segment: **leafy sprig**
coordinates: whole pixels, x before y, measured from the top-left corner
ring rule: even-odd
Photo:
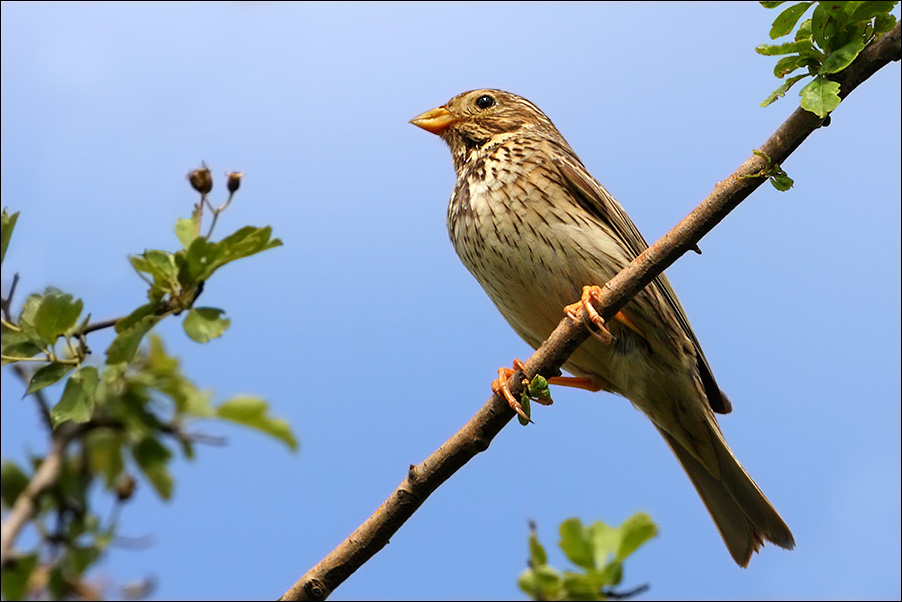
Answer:
[[[808,77],[814,78],[800,90],[801,107],[824,118],[839,105],[839,83],[830,80],[829,76],[838,73],[850,65],[866,46],[895,26],[896,17],[888,13],[899,3],[894,1],[820,1],[795,3],[784,9],[774,21],[769,35],[771,39],[776,39],[790,34],[807,11],[814,5],[812,17],[800,23],[793,41],[775,45],[761,44],[755,51],[766,56],[781,56],[774,68],[775,76],[786,81],[762,102],[760,106],[767,106],[783,96],[796,83]],[[775,8],[785,2],[760,2],[766,8]],[[801,69],[806,72],[787,77]]]
[[[640,511],[615,528],[598,521],[589,526],[583,526],[579,519],[571,518],[561,523],[559,546],[569,560],[579,568],[579,572],[569,571],[560,572],[547,564],[547,554],[532,527],[529,539],[529,567],[519,578],[518,585],[532,600],[606,600],[610,598],[620,599],[645,590],[645,586],[628,594],[616,592],[612,589],[623,581],[623,562],[641,546],[657,535],[657,527],[648,515]]]
[[[197,443],[220,441],[188,430],[198,419],[219,419],[254,429],[277,439],[294,451],[299,445],[287,422],[271,414],[264,399],[239,395],[217,405],[179,369],[179,361],[166,352],[159,337],[151,334],[148,345],[141,345],[152,328],[167,316],[185,314],[182,327],[194,341],[207,342],[222,335],[230,324],[222,309],[194,306],[208,279],[224,265],[280,245],[269,227],[246,226],[217,241],[211,239],[219,215],[228,207],[241,182],[241,173],[227,173],[228,198],[217,208],[209,200],[213,182],[207,166],[190,172],[188,179],[200,196],[189,219],[179,219],[174,230],[182,248],[173,252],[153,249],[130,257],[131,264],[146,284],[148,301],[123,318],[92,323],[82,300],[53,288],[29,296],[16,316],[11,306],[19,276],[14,277],[8,293],[0,301],[0,355],[27,384],[26,395],[33,397],[51,429],[51,451],[22,464],[6,459],[0,468],[0,499],[5,513],[2,564],[2,594],[5,599],[35,597],[96,599],[100,594],[83,576],[102,557],[118,531],[118,509],[133,496],[139,474],[164,501],[172,497],[175,481],[169,469],[179,450],[190,460]],[[87,340],[90,333],[115,326],[116,335],[105,351],[105,362],[93,362]],[[0,232],[0,259],[2,263],[20,214],[3,211]],[[99,481],[117,502],[107,519],[98,514],[91,493]],[[41,537],[29,549],[12,551],[12,543],[27,521]],[[57,403],[50,403],[46,387],[65,382]],[[204,210],[213,213],[206,235],[200,235]],[[15,525],[7,538],[7,526],[15,516]]]

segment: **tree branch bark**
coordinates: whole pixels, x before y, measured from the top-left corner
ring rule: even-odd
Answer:
[[[407,477],[373,514],[343,542],[300,578],[280,599],[285,600],[323,600],[354,572],[380,550],[435,489],[478,453],[488,448],[493,438],[516,415],[502,398],[494,395],[466,425],[419,465],[411,465]],[[756,177],[766,166],[766,160],[753,154],[727,179],[716,184],[713,192],[671,231],[641,254],[615,277],[603,285],[603,294],[595,306],[604,319],[610,319],[637,293],[687,251],[694,249],[699,240],[765,181],[767,177]],[[535,374],[555,375],[569,356],[590,335],[583,322],[565,318],[525,365],[528,378]],[[893,30],[874,42],[845,70],[833,78],[841,84],[840,96],[844,98],[861,83],[891,61],[899,61],[902,54],[899,23]],[[775,163],[782,163],[808,136],[822,125],[823,119],[799,107],[758,150]],[[507,382],[516,398],[521,394],[523,374],[518,372]]]
[[[63,463],[66,448],[69,444],[82,430],[79,426],[72,424],[61,425],[59,430],[53,434],[51,448],[33,475],[25,489],[17,496],[8,516],[0,528],[0,566],[5,567],[12,559],[12,546],[21,531],[34,514],[40,496],[55,486],[59,478]]]

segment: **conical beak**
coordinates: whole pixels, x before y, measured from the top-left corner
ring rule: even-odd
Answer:
[[[433,134],[439,135],[452,124],[457,122],[460,119],[444,107],[439,107],[426,112],[416,117],[409,122]]]

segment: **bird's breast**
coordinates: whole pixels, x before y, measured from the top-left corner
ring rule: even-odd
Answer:
[[[555,167],[536,154],[500,147],[487,155],[471,160],[460,173],[449,207],[448,216],[449,233],[458,255],[516,331],[533,346],[539,345],[563,318],[563,307],[579,298],[582,286],[591,283],[601,284],[612,277],[628,260],[621,245],[580,207],[565,188]]]

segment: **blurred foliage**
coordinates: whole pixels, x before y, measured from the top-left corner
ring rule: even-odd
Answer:
[[[578,570],[561,572],[547,564],[547,554],[532,528],[529,539],[529,567],[519,578],[518,585],[532,600],[593,600],[622,599],[646,590],[646,585],[628,593],[618,592],[612,589],[623,581],[623,562],[642,545],[657,535],[657,527],[648,515],[640,512],[629,518],[617,527],[611,527],[601,522],[596,522],[589,526],[583,526],[579,519],[573,517],[561,523],[559,547]]]
[[[167,353],[159,336],[147,334],[166,317],[184,314],[183,327],[190,339],[204,343],[222,335],[230,325],[223,309],[194,306],[207,280],[228,263],[281,245],[268,227],[246,226],[215,242],[211,238],[218,216],[227,208],[240,184],[241,173],[227,173],[228,199],[217,208],[208,200],[213,181],[207,166],[189,173],[189,182],[201,196],[189,219],[179,219],[175,231],[182,248],[176,251],[148,250],[130,257],[131,264],[147,285],[147,302],[117,320],[92,324],[81,299],[53,288],[28,296],[17,315],[11,310],[17,275],[2,303],[2,364],[10,366],[26,383],[26,394],[35,400],[47,424],[51,450],[46,456],[32,455],[24,466],[6,459],[0,468],[0,500],[9,518],[19,500],[35,504],[27,523],[39,535],[33,547],[13,550],[14,534],[2,560],[2,596],[9,601],[25,597],[96,598],[104,593],[84,578],[87,571],[102,557],[116,536],[120,508],[134,496],[138,474],[163,501],[171,498],[175,484],[169,467],[179,451],[186,459],[194,458],[196,444],[219,439],[189,432],[188,427],[199,419],[223,420],[258,430],[297,450],[298,444],[287,422],[271,415],[265,400],[243,395],[214,405],[211,392],[199,389],[180,369],[179,360]],[[96,360],[86,342],[91,333],[112,326],[117,334],[105,351],[105,362]],[[28,489],[44,462],[59,462],[53,481],[33,492]],[[0,263],[6,254],[19,214],[3,212]],[[115,502],[109,517],[103,518],[97,510],[101,489]],[[55,403],[48,399],[48,386],[65,383]],[[200,233],[205,208],[213,215],[206,236]],[[144,591],[139,583],[128,591]]]
[[[899,3],[894,1],[820,1],[794,3],[781,11],[774,21],[769,34],[772,40],[788,35],[794,30],[804,14],[814,5],[811,18],[801,22],[792,41],[776,45],[761,44],[755,50],[764,56],[781,56],[774,69],[775,76],[781,79],[800,69],[806,69],[804,73],[791,76],[762,102],[760,106],[766,106],[783,96],[797,82],[807,77],[814,79],[800,90],[801,107],[823,118],[840,104],[839,83],[830,80],[828,76],[838,73],[850,65],[864,49],[877,38],[892,29],[896,23],[896,17],[888,13]],[[769,9],[785,4],[784,2],[765,2],[761,5]]]

